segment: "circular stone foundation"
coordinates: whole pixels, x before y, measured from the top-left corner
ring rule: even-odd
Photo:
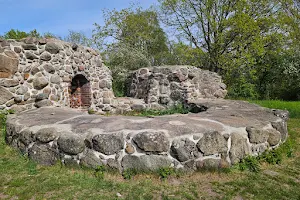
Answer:
[[[205,99],[193,103],[198,106],[207,107],[206,111],[195,114],[161,116],[153,117],[107,116],[91,115],[75,110],[65,108],[49,107],[26,111],[17,115],[8,115],[6,142],[26,154],[32,159],[41,164],[46,165],[53,165],[59,160],[66,164],[76,164],[94,168],[100,165],[104,165],[121,171],[127,169],[134,168],[140,170],[155,170],[161,167],[168,167],[181,168],[187,170],[196,170],[200,168],[211,168],[228,167],[233,164],[237,163],[247,155],[258,155],[267,150],[276,148],[287,139],[287,123],[288,115],[287,111],[274,110],[268,109],[242,101],[210,100]]]

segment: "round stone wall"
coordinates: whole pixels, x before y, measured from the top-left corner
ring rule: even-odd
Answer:
[[[114,96],[112,89],[112,79],[110,70],[103,64],[100,53],[90,48],[77,45],[54,39],[45,39],[27,38],[19,41],[15,40],[5,40],[0,38],[0,109],[13,109],[17,111],[22,111],[36,107],[51,106],[65,106],[70,107],[72,95],[70,94],[72,79],[77,75],[83,75],[88,82],[90,97],[88,101],[90,101],[90,106],[93,110],[106,111],[110,111]]]

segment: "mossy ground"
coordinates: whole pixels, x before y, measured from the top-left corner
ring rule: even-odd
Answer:
[[[165,200],[186,199],[283,199],[300,199],[300,121],[298,116],[300,116],[300,102],[283,102],[277,101],[274,105],[269,102],[261,101],[256,103],[266,106],[270,106],[274,108],[287,108],[291,113],[291,118],[288,123],[289,133],[289,137],[288,141],[292,146],[282,148],[281,154],[283,160],[278,164],[270,164],[266,162],[260,161],[259,165],[260,171],[255,173],[247,170],[241,172],[236,166],[226,172],[212,171],[197,172],[192,174],[172,174],[167,177],[161,178],[158,173],[136,175],[129,180],[125,180],[120,174],[109,172],[105,172],[100,176],[95,176],[95,170],[65,167],[58,164],[51,167],[45,167],[37,165],[23,156],[18,152],[5,144],[3,132],[1,130],[0,145],[0,199],[108,199],[161,199]],[[1,121],[5,115],[0,115]],[[292,153],[287,152],[292,148]],[[1,124],[1,129],[5,128]]]

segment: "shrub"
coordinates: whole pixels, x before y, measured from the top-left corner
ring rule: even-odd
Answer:
[[[123,171],[122,175],[124,179],[128,180],[133,179],[131,178],[137,174],[137,170],[135,169],[127,169]]]

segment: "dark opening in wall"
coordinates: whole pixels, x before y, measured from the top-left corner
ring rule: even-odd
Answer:
[[[91,98],[90,83],[83,75],[79,74],[80,75],[76,75],[72,80],[71,85],[69,89],[70,95],[70,107],[73,108],[82,108],[87,109],[90,107],[91,103]]]

